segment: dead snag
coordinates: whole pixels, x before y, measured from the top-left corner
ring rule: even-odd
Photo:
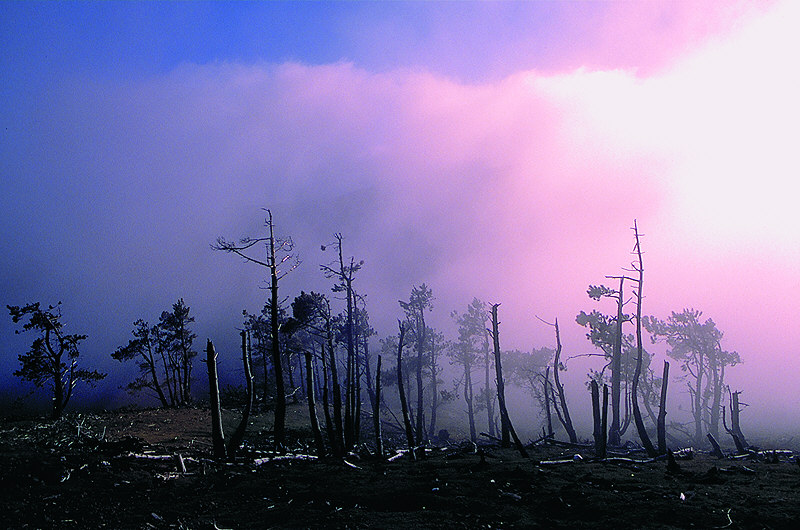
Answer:
[[[212,341],[208,339],[206,352],[207,356],[205,361],[207,365],[210,393],[210,403],[212,423],[212,431],[213,453],[214,457],[220,459],[224,459],[226,455],[226,451],[221,417],[219,393],[216,360],[217,356]]]
[[[748,452],[741,440],[732,429],[727,426],[726,417],[725,407],[722,407],[722,416],[723,426],[726,431],[732,438],[737,451],[737,455],[747,454]]]
[[[312,361],[312,354],[307,349],[304,353],[305,358],[306,374],[307,398],[310,422],[315,443],[317,448],[318,456],[322,457],[325,453],[325,447],[319,423],[316,412],[316,404],[314,392],[314,373]]]
[[[407,441],[412,458],[415,458],[414,448],[415,444],[413,429],[409,415],[407,399],[405,393],[402,371],[402,350],[404,345],[404,341],[406,329],[403,323],[398,320],[399,330],[399,334],[397,360],[397,367],[398,387]]]
[[[738,391],[731,393],[730,398],[731,402],[730,406],[731,410],[731,429],[736,436],[740,441],[744,448],[748,447],[748,444],[740,428],[740,413],[742,409],[740,406],[739,396],[742,392]]]
[[[604,384],[603,389],[602,417],[601,420],[601,431],[603,434],[603,445],[602,450],[604,457],[607,456],[608,436],[608,416],[609,394],[609,386]]]
[[[592,404],[593,427],[594,449],[597,457],[602,458],[601,439],[602,435],[601,430],[601,418],[598,383],[595,379],[592,379],[590,383],[590,388]]]
[[[707,437],[713,448],[712,453],[713,455],[722,460],[725,456],[718,442],[711,433],[707,433]]]
[[[499,333],[498,310],[499,304],[494,304],[491,306],[492,322],[492,332],[494,348],[495,364],[497,381],[496,381],[498,397],[498,401],[501,415],[502,435],[502,442],[501,444],[504,448],[509,446],[508,434],[510,434],[517,449],[524,458],[528,457],[526,450],[518,437],[512,424],[506,406],[504,388],[499,341]]]
[[[545,371],[545,374],[543,382],[543,390],[545,407],[546,417],[546,433],[547,437],[552,438],[554,434],[552,420],[552,416],[550,402],[550,396],[549,379],[550,367],[548,366]]]
[[[578,443],[577,435],[572,422],[567,403],[564,388],[560,380],[559,371],[564,368],[560,361],[560,357],[562,350],[562,346],[560,338],[560,333],[557,318],[553,324],[555,331],[557,345],[553,363],[553,372],[555,389],[561,406],[560,410],[554,398],[553,403],[559,419],[567,433],[571,443]]]
[[[375,392],[375,398],[373,402],[373,416],[376,445],[376,454],[379,460],[383,460],[383,447],[381,425],[380,414],[381,392],[381,370],[382,358],[380,353],[377,358],[377,363],[375,385],[374,394]]]
[[[666,443],[666,404],[669,370],[669,362],[665,360],[662,376],[660,401],[659,406],[659,412],[657,420],[657,433],[658,449],[660,454],[666,454],[668,450]]]
[[[604,409],[601,413],[601,409],[598,384],[596,380],[592,379],[590,384],[592,404],[594,430],[593,431],[595,453],[598,458],[605,458],[606,454],[606,434],[604,426],[604,418],[607,422],[607,413],[608,389],[604,384]]]
[[[634,225],[633,229],[635,238],[635,245],[633,251],[637,258],[632,264],[634,272],[638,274],[638,278],[634,280],[636,284],[635,290],[636,300],[636,328],[637,352],[636,367],[632,384],[631,400],[632,410],[636,427],[643,446],[650,457],[655,457],[656,453],[646,429],[644,423],[639,406],[638,399],[638,387],[642,369],[643,358],[644,352],[642,342],[642,320],[641,311],[642,307],[643,267],[642,253],[640,243],[640,236],[636,220],[634,220]]]
[[[254,398],[254,385],[250,362],[250,349],[249,336],[246,330],[241,331],[242,342],[241,346],[242,350],[242,359],[245,378],[246,382],[247,400],[241,419],[233,435],[229,441],[227,448],[228,459],[233,461],[237,452],[241,445],[245,434],[253,404]]]

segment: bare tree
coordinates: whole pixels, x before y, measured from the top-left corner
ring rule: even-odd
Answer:
[[[251,353],[249,333],[245,329],[240,332],[241,338],[242,362],[246,386],[247,400],[239,423],[227,445],[227,455],[230,460],[234,460],[237,452],[242,444],[248,424],[254,401],[254,384],[251,366]]]
[[[268,208],[265,223],[268,232],[267,236],[258,238],[244,237],[238,243],[230,242],[219,236],[212,249],[235,254],[248,261],[267,268],[270,280],[269,286],[270,294],[270,319],[271,351],[273,367],[275,373],[276,393],[274,431],[276,447],[283,448],[285,441],[286,395],[281,356],[278,313],[279,301],[278,292],[279,280],[299,265],[299,261],[291,253],[294,246],[291,238],[277,239],[274,234],[274,226],[272,213]],[[252,256],[248,253],[264,244],[266,252],[265,258],[261,259]],[[286,262],[294,261],[286,270],[281,268]]]
[[[356,297],[353,287],[355,273],[359,271],[363,265],[363,261],[356,262],[353,256],[347,262],[343,256],[343,249],[342,245],[343,237],[339,232],[333,235],[336,240],[337,256],[338,260],[331,265],[320,265],[320,269],[325,273],[326,277],[335,279],[337,283],[332,288],[333,292],[345,292],[346,308],[344,327],[344,334],[347,351],[345,385],[345,394],[344,441],[346,449],[352,448],[359,436],[357,429],[359,423],[356,410],[360,410],[359,403],[360,398],[359,391],[360,372],[357,359],[355,329],[356,311],[355,307]],[[322,249],[327,249],[323,244]]]
[[[496,374],[496,380],[498,400],[501,417],[502,441],[502,446],[506,447],[510,446],[509,434],[513,439],[517,449],[523,457],[527,458],[527,453],[516,432],[510,419],[506,405],[505,397],[504,380],[502,369],[499,336],[498,308],[500,304],[491,304],[492,326],[492,336],[493,340]]]
[[[638,391],[639,380],[641,375],[644,352],[642,342],[642,316],[641,311],[642,307],[643,267],[642,252],[640,242],[640,235],[636,221],[635,219],[633,228],[635,239],[634,253],[637,259],[632,263],[633,270],[638,276],[634,279],[635,285],[636,307],[636,329],[637,351],[636,370],[634,376],[632,388],[632,407],[634,418],[638,433],[644,447],[649,455],[653,458],[657,453],[651,442],[643,421],[639,406]]]
[[[553,372],[554,386],[552,399],[554,408],[561,423],[566,431],[571,443],[577,443],[578,441],[576,432],[571,418],[564,388],[560,380],[559,372],[565,370],[565,366],[560,361],[562,350],[562,345],[560,337],[560,332],[557,318],[553,324],[556,338],[556,349],[553,361]]]
[[[208,377],[210,392],[210,407],[211,409],[213,456],[218,459],[224,459],[226,456],[226,451],[220,405],[219,388],[217,370],[217,355],[212,342],[208,339],[207,344],[205,361],[207,365]]]

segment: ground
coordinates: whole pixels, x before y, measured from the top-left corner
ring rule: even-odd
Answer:
[[[366,448],[345,460],[270,459],[267,449],[271,415],[255,415],[247,433],[249,453],[234,465],[210,460],[210,419],[208,409],[134,410],[69,416],[57,422],[6,420],[0,424],[0,523],[6,528],[189,528],[193,529],[238,528],[796,528],[800,517],[800,465],[790,453],[766,454],[740,459],[719,459],[695,450],[691,459],[677,460],[681,470],[669,473],[665,462],[593,461],[591,449],[535,446],[526,460],[512,449],[466,444],[453,444],[429,451],[425,457],[412,462],[407,455],[383,464],[370,457]],[[309,454],[307,430],[290,428],[291,455]],[[289,426],[301,426],[305,417],[303,406],[290,407]],[[226,411],[226,430],[232,433],[238,414]]]

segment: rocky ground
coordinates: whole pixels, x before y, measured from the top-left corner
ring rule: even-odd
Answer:
[[[307,432],[300,427],[290,430],[291,454],[276,459],[268,450],[270,415],[255,415],[248,431],[248,453],[236,464],[216,463],[210,457],[209,412],[203,409],[121,411],[90,415],[71,415],[60,421],[6,421],[0,424],[0,526],[8,528],[220,528],[796,528],[800,519],[800,465],[792,452],[754,455],[739,459],[720,459],[695,451],[691,459],[678,460],[679,470],[668,472],[664,461],[646,462],[641,454],[595,462],[589,449],[537,445],[526,460],[513,451],[490,445],[452,444],[430,450],[414,462],[406,455],[381,463],[370,457],[366,448],[344,460],[308,459]],[[290,409],[289,426],[303,425],[303,406]],[[225,414],[229,433],[235,425],[236,414]]]

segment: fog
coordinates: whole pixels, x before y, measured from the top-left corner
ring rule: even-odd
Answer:
[[[562,375],[584,437],[589,437],[587,370],[601,365],[597,358],[573,356],[595,351],[574,318],[581,311],[614,312],[610,302],[593,302],[585,290],[630,266],[634,218],[644,235],[644,314],[662,318],[688,307],[699,309],[724,332],[722,348],[739,352],[744,362],[729,369],[725,378],[750,406],[742,414],[743,429],[797,432],[800,407],[800,334],[792,316],[800,295],[800,212],[794,203],[800,189],[794,133],[800,118],[796,61],[798,6],[790,1],[753,6],[671,2],[632,6],[627,3],[481,4],[419,4],[304,6],[165,6],[2,5],[2,76],[2,136],[0,144],[0,291],[4,305],[62,301],[66,330],[89,335],[82,348],[82,362],[111,374],[87,399],[111,407],[130,401],[122,389],[136,369],[113,361],[109,354],[129,340],[134,319],[154,321],[181,296],[196,318],[197,350],[211,338],[223,356],[223,376],[234,382],[242,311],[259,312],[267,298],[265,270],[209,248],[216,238],[263,234],[264,207],[274,214],[277,235],[292,236],[301,265],[281,281],[281,296],[290,300],[304,289],[330,293],[331,282],[318,269],[335,257],[321,248],[342,233],[345,254],[365,262],[356,279],[379,339],[393,334],[412,286],[427,283],[436,298],[428,322],[454,340],[456,328],[449,314],[476,298],[499,304],[503,350],[554,346],[553,330],[538,319],[559,320],[568,370]],[[0,381],[7,397],[31,390],[11,375],[33,337],[17,333],[8,316],[0,320]],[[670,420],[689,413],[685,382],[670,385]],[[524,416],[529,405],[524,393],[516,391],[511,415]],[[173,25],[188,27],[172,42],[159,36]],[[232,23],[227,30],[208,28],[212,14]],[[660,367],[665,347],[647,345]],[[125,22],[126,10],[136,11],[141,25]],[[199,361],[195,389],[206,388]],[[526,428],[530,436],[541,428],[536,417]]]

